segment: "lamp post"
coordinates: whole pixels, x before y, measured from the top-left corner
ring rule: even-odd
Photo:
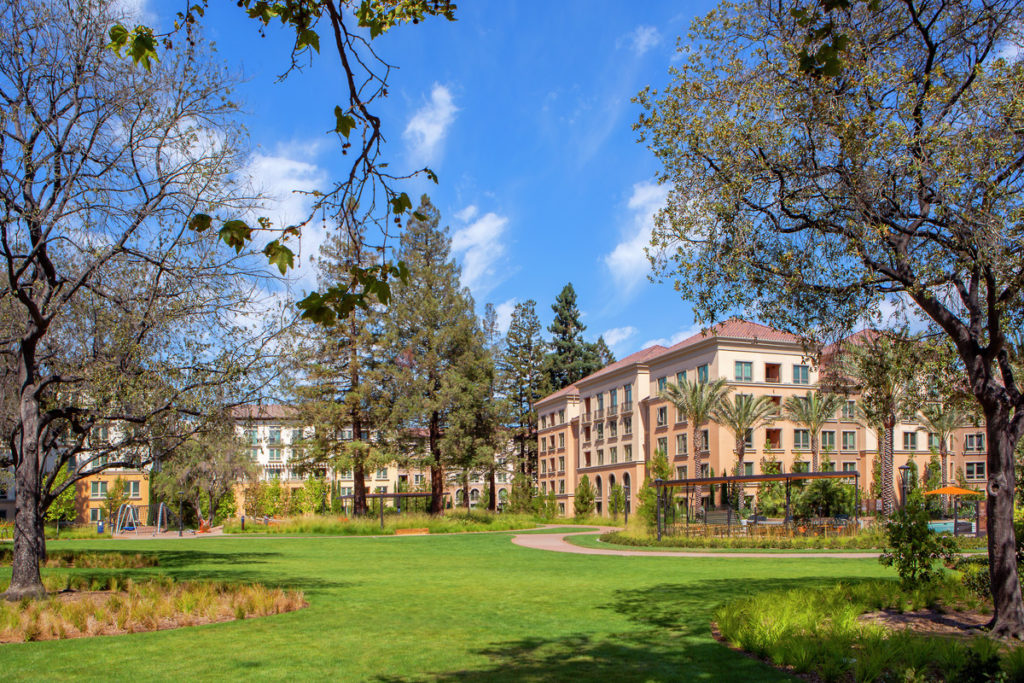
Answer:
[[[183,510],[183,498],[185,493],[183,489],[178,491],[179,501],[179,537],[183,537],[183,522],[182,518]]]
[[[909,475],[911,469],[909,465],[905,464],[898,468],[900,472],[900,481],[902,500],[902,506],[905,507],[908,495]]]

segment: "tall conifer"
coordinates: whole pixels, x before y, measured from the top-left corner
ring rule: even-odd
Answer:
[[[519,470],[525,473],[532,470],[537,456],[536,429],[537,415],[533,404],[547,393],[548,387],[544,371],[544,343],[541,337],[541,324],[535,310],[535,300],[517,303],[513,312],[503,351],[498,365],[508,412],[506,418],[516,450]]]
[[[556,315],[548,329],[552,336],[550,344],[551,350],[547,357],[545,370],[551,390],[557,391],[598,370],[603,364],[594,344],[589,344],[583,340],[582,335],[586,328],[580,320],[580,313],[576,303],[576,294],[572,284],[568,283],[559,294],[552,309]]]

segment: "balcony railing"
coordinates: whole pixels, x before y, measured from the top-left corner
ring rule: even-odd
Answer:
[[[582,418],[583,422],[590,422],[591,420],[591,413],[589,412],[584,412]]]
[[[595,412],[595,419],[598,420],[603,419],[605,411],[604,408],[598,408]]]
[[[633,407],[632,402],[625,402],[619,405],[619,413],[622,414],[630,413],[633,411]]]
[[[607,413],[608,417],[611,417],[616,415],[618,411],[618,405],[610,405],[608,408]]]

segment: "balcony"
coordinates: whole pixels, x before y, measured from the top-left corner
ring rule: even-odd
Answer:
[[[582,416],[582,421],[586,423],[591,421],[591,413],[589,412],[585,412]]]
[[[618,411],[618,405],[610,405],[607,410],[607,413],[608,417],[612,417],[616,415]]]
[[[633,413],[633,407],[632,402],[625,402],[619,405],[619,413],[622,414]]]
[[[595,412],[595,420],[599,420],[604,418],[605,412],[604,408],[598,408]]]

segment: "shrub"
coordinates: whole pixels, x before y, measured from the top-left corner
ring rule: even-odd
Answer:
[[[920,492],[916,491],[909,495],[905,505],[893,515],[886,528],[888,546],[878,560],[884,565],[895,567],[904,585],[909,586],[934,580],[942,570],[935,567],[937,561],[942,560],[952,562],[956,549],[956,543],[950,538],[932,532],[928,527],[929,516]]]
[[[590,516],[593,512],[595,508],[595,495],[588,476],[585,473],[581,478],[576,488],[574,500],[574,514],[576,518],[584,518]]]

